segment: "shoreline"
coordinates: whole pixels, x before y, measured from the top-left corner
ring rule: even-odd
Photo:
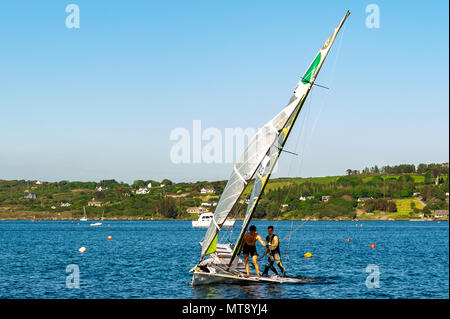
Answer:
[[[318,221],[351,221],[355,222],[362,221],[366,222],[369,221],[384,221],[388,222],[403,221],[418,221],[422,222],[427,221],[440,221],[448,222],[450,219],[435,219],[429,218],[427,219],[253,219],[253,221]],[[119,218],[111,218],[102,220],[100,219],[90,219],[84,223],[94,222],[121,221],[193,221],[197,219],[181,219],[159,218]],[[51,218],[41,218],[37,219],[21,218],[0,218],[0,221],[65,221],[75,221],[82,222],[78,219],[74,218],[63,218],[59,219]],[[235,219],[235,221],[242,221],[242,219]]]

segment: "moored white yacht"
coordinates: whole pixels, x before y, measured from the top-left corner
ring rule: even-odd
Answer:
[[[205,227],[205,228],[209,227],[210,224],[213,218],[214,214],[210,212],[206,212],[200,214],[197,221],[192,221],[192,227]],[[233,227],[235,220],[226,220],[225,224],[221,227]]]

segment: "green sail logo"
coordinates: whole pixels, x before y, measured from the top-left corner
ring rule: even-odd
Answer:
[[[314,60],[306,72],[301,81],[304,85],[305,84],[309,83],[314,76],[321,60],[321,53],[319,52]]]

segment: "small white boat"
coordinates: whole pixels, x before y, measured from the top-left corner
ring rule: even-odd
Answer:
[[[96,222],[98,223],[91,223],[90,226],[102,226],[102,223],[100,222]]]
[[[209,227],[209,226],[212,221],[214,214],[210,212],[205,212],[207,213],[201,213],[197,221],[192,221],[192,227],[205,227],[205,228]],[[223,226],[221,227],[233,227],[235,220],[226,220]]]
[[[102,223],[101,222],[97,222],[95,223],[91,223],[90,226],[102,226]],[[104,216],[104,211],[103,211],[101,219],[103,220]]]

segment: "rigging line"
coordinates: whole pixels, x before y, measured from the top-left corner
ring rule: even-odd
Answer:
[[[308,101],[306,102],[304,115],[303,120],[300,124],[301,124],[301,128],[298,131],[298,135],[296,141],[295,150],[298,151],[298,147],[300,143],[301,136],[302,136],[305,130],[305,124],[307,120],[309,113],[312,97],[312,89],[311,87],[310,95]],[[290,267],[289,248],[290,250],[290,242],[289,240],[286,252],[287,269],[291,268]],[[289,195],[291,188],[295,191],[295,185],[290,186],[292,187],[288,187],[287,192],[283,201],[283,203],[285,202]],[[294,161],[292,157],[290,162],[289,169],[289,176],[292,172],[292,168]],[[291,230],[292,232],[293,225],[293,221],[291,221]],[[298,161],[302,162],[303,158],[301,157]]]
[[[292,231],[279,242],[281,242],[285,241],[285,240],[293,235],[293,233],[294,233],[309,221],[307,220],[305,221],[301,224],[293,231]]]
[[[298,156],[300,154],[292,152],[291,152],[280,148],[280,151],[288,153],[294,155]]]
[[[231,239],[233,232],[234,228],[234,224],[232,227],[230,227],[223,233],[221,242],[225,243],[227,241],[231,243]],[[226,220],[229,219],[234,219],[236,223],[236,219],[239,215],[242,210],[242,206],[240,204],[239,207],[238,207],[229,213],[229,215]],[[226,236],[228,235],[228,237],[226,240]]]
[[[329,81],[331,87],[334,80],[334,76],[338,58],[340,54],[342,43],[345,33],[346,28],[346,24],[344,24],[341,34],[336,54],[336,56],[334,60],[332,69],[330,75],[330,79]],[[327,91],[327,92],[323,98],[322,101],[318,116],[317,117],[315,122],[311,131],[310,138],[308,144],[308,146],[314,134],[317,124],[319,118],[322,113],[323,110],[330,91]]]
[[[311,82],[307,80],[306,80],[302,77],[300,78],[306,82],[319,87],[324,88],[328,90],[331,89],[327,87],[322,85],[317,84],[313,82]]]
[[[299,129],[299,135],[296,143],[295,150],[298,151],[298,147],[300,142],[301,136],[305,136],[304,140],[305,138],[306,140],[306,134],[304,135],[302,134],[306,132],[306,124],[309,117],[311,108],[313,93],[312,87],[311,87],[309,99],[306,104],[305,114],[301,129],[300,131]],[[287,267],[289,268],[290,267],[290,263],[289,252],[291,239],[290,235],[288,235],[289,237],[288,246],[286,252]],[[303,164],[303,157],[301,157],[299,161],[299,168],[300,168],[298,176],[300,177],[301,173],[301,168]],[[290,171],[292,171],[292,166],[293,160],[292,158],[290,167]],[[291,225],[291,230],[290,234],[292,234],[293,222],[292,220]],[[305,148],[305,143],[302,144],[303,147],[302,152],[304,152]],[[291,187],[293,188],[295,193],[296,187],[296,183],[295,185]],[[286,196],[287,197],[289,193],[289,189],[288,192]]]
[[[313,88],[311,88],[310,95],[309,103],[307,105],[305,117],[304,124],[302,128],[302,135],[304,132],[304,142],[302,143],[302,147],[301,154],[305,154],[305,150],[308,139],[308,134],[306,129],[307,123],[309,119],[311,111],[312,98],[313,94]],[[300,159],[298,175],[299,177],[301,176],[304,160],[304,156]],[[297,148],[296,151],[298,151]]]
[[[288,246],[286,251],[286,255],[285,259],[287,260],[287,269],[291,268],[290,267],[289,248],[290,250],[290,241],[289,239]],[[290,229],[292,233],[293,224],[293,221],[291,221],[291,227]],[[280,242],[281,244],[281,241]]]
[[[296,144],[294,149],[298,152],[298,146],[300,142],[301,137],[303,134],[305,130],[305,124],[309,115],[310,106],[312,98],[312,87],[310,90],[309,99],[307,99],[305,104],[303,107],[305,115],[302,118],[302,120],[297,127],[301,129],[299,130],[298,131],[298,135],[296,139]],[[293,169],[292,168],[294,161],[295,160],[291,158],[289,165],[288,176],[292,173]],[[286,194],[281,202],[284,203],[288,197],[290,192],[290,189],[288,185]],[[281,216],[281,210],[280,208],[274,227],[277,227]],[[303,160],[300,156],[300,163]],[[278,164],[280,162],[277,162],[277,166]],[[295,128],[296,127],[292,128],[294,130]],[[281,153],[280,156],[281,158]]]

